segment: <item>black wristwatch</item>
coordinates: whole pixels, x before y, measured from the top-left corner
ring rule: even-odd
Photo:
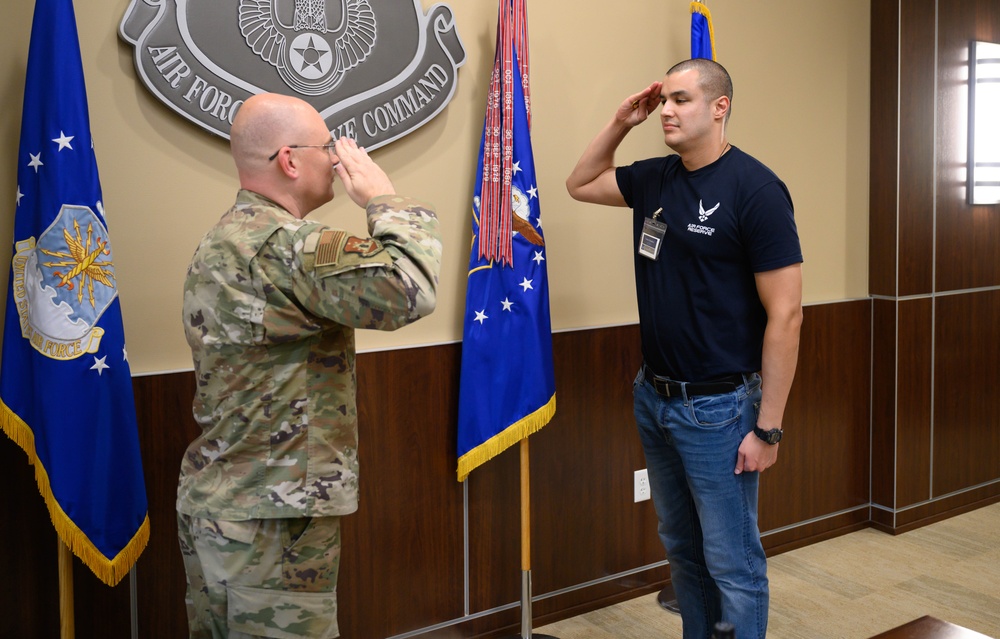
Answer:
[[[774,445],[781,441],[783,435],[783,431],[777,428],[769,430],[764,430],[754,425],[753,433],[760,439],[770,445]]]

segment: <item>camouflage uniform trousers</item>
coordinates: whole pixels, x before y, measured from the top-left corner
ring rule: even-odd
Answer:
[[[192,517],[178,513],[180,546],[187,575],[188,588],[186,601],[191,639],[249,639],[262,637],[280,639],[330,639],[340,636],[337,620],[336,588],[341,552],[340,517],[265,519],[245,521],[218,521]]]

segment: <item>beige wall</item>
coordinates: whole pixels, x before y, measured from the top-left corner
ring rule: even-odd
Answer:
[[[867,296],[869,0],[769,1],[711,0],[719,61],[728,67],[736,84],[730,141],[764,161],[785,180],[793,196],[805,257],[805,302],[814,303]],[[659,77],[671,63],[689,56],[689,4],[683,0],[606,3],[588,0],[572,3],[538,0],[529,3],[533,104],[533,143],[547,246],[553,326],[557,330],[635,322],[636,318],[628,211],[578,204],[567,196],[562,183],[584,147],[624,97]],[[129,0],[77,0],[77,15],[94,134],[121,295],[131,364],[135,374],[191,368],[180,324],[181,287],[187,261],[203,231],[230,205],[237,188],[226,142],[197,128],[157,101],[136,79],[131,49],[116,33]],[[485,100],[485,81],[492,65],[497,1],[449,0],[469,59],[459,71],[458,89],[446,111],[416,132],[372,153],[392,176],[398,190],[436,202],[443,222],[446,247],[438,310],[426,320],[391,334],[359,333],[360,350],[460,341],[470,234],[470,203]],[[9,115],[0,121],[0,209],[0,260],[9,265],[21,104],[33,2],[9,3],[0,30],[0,109]],[[619,164],[666,152],[656,123],[648,122],[627,139],[618,156]],[[314,215],[327,222],[362,233],[363,217],[338,188],[337,200]],[[9,267],[0,268],[0,284],[6,293]]]

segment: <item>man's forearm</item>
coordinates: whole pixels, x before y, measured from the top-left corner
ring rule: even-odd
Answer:
[[[614,153],[632,128],[613,117],[589,144],[566,181],[567,188],[572,198],[584,201],[592,201],[593,191],[588,188],[604,174],[614,168]]]
[[[783,415],[796,369],[800,337],[801,317],[801,309],[787,311],[782,317],[773,318],[769,317],[764,336],[762,355],[762,397],[758,425],[765,430],[782,427]]]

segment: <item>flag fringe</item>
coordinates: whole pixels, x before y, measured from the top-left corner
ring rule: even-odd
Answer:
[[[77,557],[107,586],[116,586],[135,563],[148,543],[150,531],[148,512],[143,522],[127,545],[112,559],[108,559],[89,539],[64,512],[52,492],[47,472],[37,458],[33,433],[29,426],[0,399],[0,429],[24,451],[35,470],[35,477],[38,488],[45,502],[52,522],[58,536]]]
[[[511,446],[539,430],[551,421],[556,409],[556,397],[554,393],[547,403],[532,413],[515,422],[496,435],[459,457],[457,473],[459,482],[463,482],[474,469],[498,455]]]
[[[707,4],[696,0],[690,3],[690,10],[692,14],[697,13],[701,14],[705,17],[708,27],[710,43],[712,51],[712,60],[715,61],[717,59],[716,54],[714,31],[711,14]]]

